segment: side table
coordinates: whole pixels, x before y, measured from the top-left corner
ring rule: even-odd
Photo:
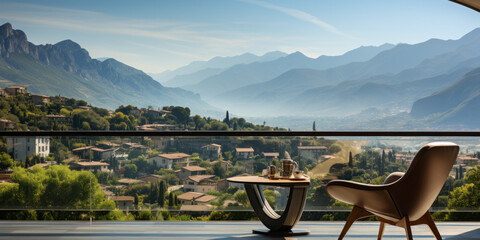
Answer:
[[[299,220],[303,212],[308,187],[310,183],[310,178],[300,179],[269,179],[265,177],[255,176],[239,176],[226,179],[230,182],[243,183],[251,205],[261,222],[269,229],[253,230],[253,233],[284,236],[303,235],[307,235],[311,232],[307,230],[302,230],[292,229]],[[273,210],[265,198],[259,185],[265,185],[285,187],[289,187],[290,188],[288,200],[284,211],[281,216]]]

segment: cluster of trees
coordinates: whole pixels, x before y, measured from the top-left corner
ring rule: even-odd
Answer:
[[[72,171],[67,166],[55,165],[45,169],[38,167],[34,167],[32,171],[19,167],[15,167],[11,177],[13,184],[9,183],[0,183],[0,206],[41,209],[48,208],[73,209],[88,209],[91,207],[94,209],[115,209],[115,202],[107,200],[96,178],[92,173],[84,171]]]
[[[198,115],[192,116],[189,107],[173,106],[166,106],[162,108],[170,114],[159,114],[150,106],[147,108],[139,108],[133,105],[119,106],[113,113],[105,109],[88,105],[87,101],[56,96],[50,98],[50,103],[39,105],[34,105],[30,94],[11,97],[0,97],[0,117],[14,121],[16,123],[15,130],[68,130],[72,129],[79,130],[135,130],[137,126],[152,123],[161,123],[175,125],[182,128],[194,130],[286,130],[279,128],[275,128],[263,125],[256,125],[248,122],[243,118],[230,118],[228,111],[225,119],[221,121],[207,117],[202,117]],[[66,122],[48,121],[43,118],[46,115],[62,115],[68,118]]]

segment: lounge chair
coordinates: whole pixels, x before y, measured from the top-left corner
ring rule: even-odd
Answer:
[[[418,152],[406,173],[394,172],[387,177],[383,185],[372,185],[342,180],[334,180],[328,183],[326,187],[327,193],[333,198],[354,206],[338,239],[341,240],[345,235],[353,223],[358,219],[370,216],[375,216],[380,223],[380,229],[378,235],[378,240],[382,238],[386,223],[396,226],[403,227],[409,240],[413,239],[411,229],[411,225],[427,224],[436,238],[438,240],[442,239],[440,234],[428,210],[435,200],[450,172],[459,151],[459,146],[453,143],[447,142],[434,142],[426,145]]]

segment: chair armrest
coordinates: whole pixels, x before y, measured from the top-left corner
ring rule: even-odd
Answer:
[[[384,184],[389,184],[395,182],[404,176],[405,173],[401,172],[394,172],[392,173],[385,179]]]

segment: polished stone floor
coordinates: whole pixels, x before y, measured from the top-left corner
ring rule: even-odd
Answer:
[[[333,240],[337,238],[345,222],[300,222],[295,228],[300,229],[307,229],[311,232],[308,236],[285,237],[274,237],[252,234],[252,229],[264,228],[260,222],[237,222],[233,221],[227,222],[156,222],[152,221],[120,222],[84,222],[38,221],[34,222],[24,221],[0,221],[0,239],[84,239],[135,239],[139,240],[150,239],[318,239]],[[480,239],[480,222],[438,222],[437,225],[444,239],[461,239],[465,240]],[[352,227],[345,238],[359,240],[376,239],[379,224],[375,222],[356,222]],[[384,236],[385,240],[396,239],[406,239],[402,228],[387,226]],[[429,229],[423,225],[412,227],[414,239],[434,239]]]

